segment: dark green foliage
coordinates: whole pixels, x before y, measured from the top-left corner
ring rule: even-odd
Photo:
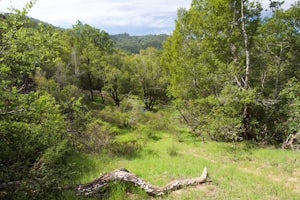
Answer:
[[[145,49],[149,47],[152,47],[158,49],[162,49],[162,45],[163,43],[166,39],[168,35],[163,34],[159,35],[155,35],[135,36],[130,36],[129,34],[125,33],[123,34],[111,35],[111,37],[114,42],[116,47],[128,52],[137,54],[141,51],[139,50]]]
[[[0,124],[1,140],[0,144],[1,152],[0,159],[2,164],[0,167],[1,171],[0,178],[2,182],[16,181],[34,183],[22,185],[20,191],[16,188],[16,192],[20,192],[20,195],[29,191],[28,198],[36,198],[41,195],[49,194],[56,193],[61,176],[68,175],[64,171],[60,171],[65,167],[59,168],[63,154],[68,151],[67,145],[66,124],[64,120],[64,116],[60,114],[60,110],[55,102],[54,98],[47,94],[33,93],[24,95],[15,93],[13,95],[15,100],[9,99],[1,93],[1,97],[4,97],[5,106],[8,111],[1,113],[0,120]],[[31,194],[30,191],[36,191]],[[31,189],[27,187],[31,185]]]
[[[63,158],[68,149],[68,142],[69,138],[66,132],[67,124],[65,120],[65,115],[61,113],[60,106],[52,96],[46,92],[42,91],[34,91],[36,86],[33,77],[38,68],[45,69],[50,69],[53,65],[56,54],[54,50],[48,47],[52,45],[53,35],[42,24],[36,29],[26,27],[28,20],[25,15],[34,2],[30,2],[22,11],[15,10],[15,14],[9,15],[6,21],[1,21],[1,27],[0,74],[1,78],[0,87],[0,132],[1,136],[0,145],[1,150],[0,159],[0,182],[17,182],[18,184],[7,188],[4,192],[4,198],[21,199],[34,199],[47,198],[53,195],[58,197],[60,193],[59,187],[64,177],[68,174],[63,162]]]

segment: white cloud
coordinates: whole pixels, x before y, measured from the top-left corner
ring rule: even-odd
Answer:
[[[81,20],[82,22],[87,23],[100,28],[105,27],[145,27],[145,30],[151,28],[170,32],[174,27],[174,21],[176,18],[177,9],[181,7],[189,8],[190,4],[192,0],[37,0],[37,2],[29,13],[30,16],[57,26],[66,27],[71,27],[71,25],[76,23],[77,20]],[[29,0],[0,0],[0,12],[7,12],[6,7],[13,6],[19,9],[23,7]],[[268,8],[269,0],[261,0],[264,8]],[[287,7],[292,3],[297,1],[295,0],[286,0],[285,7]]]
[[[57,25],[64,24],[74,24],[77,20],[81,20],[87,23],[93,24],[98,23],[108,25],[115,25],[119,26],[134,25],[138,26],[143,25],[151,26],[156,28],[168,25],[169,22],[173,23],[176,16],[176,12],[179,7],[189,7],[190,2],[191,0],[147,0],[149,1],[141,0],[64,0],[38,0],[36,4],[29,13],[29,16]],[[28,1],[24,0],[2,0],[0,3],[0,10],[3,11],[3,8],[13,5],[18,8],[20,8]]]

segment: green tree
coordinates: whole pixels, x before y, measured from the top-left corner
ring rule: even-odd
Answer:
[[[58,55],[56,51],[52,47],[55,37],[49,27],[47,27],[40,23],[37,27],[33,28],[29,27],[30,19],[26,17],[27,10],[31,8],[35,1],[30,1],[22,11],[14,10],[14,13],[7,15],[7,19],[1,22],[1,45],[0,54],[1,76],[2,80],[6,80],[7,83],[10,82],[10,86],[16,86],[22,89],[23,92],[29,92],[34,89],[35,83],[34,85],[33,77],[36,69],[41,68],[50,75],[50,71],[53,71],[55,61]]]
[[[170,80],[169,93],[173,96],[182,100],[193,100],[198,101],[199,98],[209,98],[215,96],[220,100],[222,96],[231,92],[237,96],[244,96],[246,100],[241,102],[247,103],[243,109],[236,111],[241,114],[234,116],[240,120],[238,124],[234,125],[238,130],[238,135],[248,139],[252,137],[250,132],[250,111],[251,104],[255,99],[252,93],[256,91],[252,86],[251,79],[253,72],[251,68],[251,51],[253,48],[253,38],[256,34],[260,19],[260,13],[261,9],[260,4],[255,2],[234,0],[205,1],[193,1],[189,10],[181,9],[178,12],[178,18],[176,22],[176,28],[170,38],[168,38],[165,44],[165,51],[162,61],[166,67],[170,75]],[[217,101],[214,107],[217,111],[221,106],[227,105]],[[240,94],[235,91],[236,86],[238,86]],[[234,88],[228,91],[228,87]],[[241,108],[236,105],[236,109]],[[202,121],[198,119],[200,125]],[[252,100],[248,101],[251,96]]]
[[[114,101],[115,105],[119,107],[120,103],[125,96],[130,94],[133,90],[133,84],[130,76],[134,74],[130,70],[130,69],[129,65],[126,60],[129,55],[126,54],[126,53],[116,49],[113,54],[108,56],[106,60],[105,69],[105,84],[104,89],[108,92],[110,96]]]
[[[23,188],[24,190],[18,188],[11,191],[8,189],[5,194],[7,198],[18,198],[15,193],[20,193],[28,198],[41,194],[45,195],[46,193],[41,191],[47,188],[49,195],[58,184],[62,178],[62,174],[56,173],[50,175],[50,168],[59,173],[58,165],[59,160],[67,150],[67,141],[65,117],[61,112],[59,106],[51,95],[43,92],[33,91],[35,84],[33,80],[33,76],[38,69],[49,69],[53,65],[56,55],[51,49],[52,39],[51,33],[41,25],[35,29],[28,27],[28,19],[25,15],[33,5],[34,1],[30,1],[22,11],[14,10],[13,14],[9,14],[6,20],[0,22],[1,23],[0,71],[0,131],[1,138],[0,143],[1,152],[0,159],[0,182],[27,181],[37,180],[33,187],[36,189]],[[51,150],[53,158],[46,159],[45,155]],[[43,165],[39,167],[34,167],[39,163]],[[40,162],[42,157],[44,157],[44,161]],[[43,186],[39,187],[40,182]]]
[[[271,99],[276,99],[284,85],[286,84],[290,77],[299,77],[299,67],[297,67],[299,52],[294,50],[299,47],[299,31],[296,24],[292,23],[299,18],[299,8],[299,4],[294,6],[286,11],[279,9],[273,9],[273,15],[265,20],[265,22],[260,26],[258,35],[256,41],[257,55],[261,55],[258,58],[259,62],[256,67],[257,77],[262,78],[254,80],[258,83],[256,87],[261,87],[261,90],[264,96]]]
[[[293,134],[300,133],[300,82],[296,78],[292,78],[285,86],[283,90],[280,93],[280,99],[279,108],[278,112],[280,112],[280,116],[276,125],[279,132],[282,132],[281,136],[280,134],[281,140],[285,140],[290,134]]]
[[[299,79],[299,50],[299,26],[297,22],[299,18],[299,1],[286,11],[278,8],[273,8],[273,15],[264,19],[259,28],[257,36],[254,39],[254,43],[255,47],[253,51],[253,75],[251,78],[252,85],[257,88],[256,105],[254,106],[251,114],[252,118],[256,119],[255,126],[257,138],[272,141],[281,141],[286,137],[283,130],[277,127],[285,127],[284,123],[279,122],[286,116],[279,107],[283,107],[285,101],[281,101],[280,94],[282,90],[291,78]]]
[[[101,92],[104,85],[104,78],[103,76],[104,72],[104,68],[103,64],[105,55],[110,54],[112,50],[112,42],[109,37],[109,36],[105,31],[101,31],[97,29],[86,24],[82,24],[79,20],[69,32],[70,36],[70,42],[72,49],[72,61],[74,69],[74,73],[78,80],[78,85],[83,89],[90,90],[90,96],[92,101],[94,101],[94,97],[93,90],[98,90]]]
[[[133,82],[136,86],[135,92],[144,102],[146,110],[152,110],[157,103],[167,101],[166,94],[166,88],[168,83],[165,72],[162,68],[160,64],[161,51],[154,48],[148,48],[145,50],[141,50],[139,54],[133,56],[131,62],[131,67]]]

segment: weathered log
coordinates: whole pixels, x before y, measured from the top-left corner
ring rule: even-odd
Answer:
[[[104,190],[108,186],[111,181],[119,181],[123,182],[132,183],[137,187],[145,191],[148,195],[155,196],[160,196],[165,194],[171,191],[177,190],[183,187],[193,185],[202,184],[206,182],[208,177],[207,168],[205,167],[200,177],[192,178],[181,180],[175,180],[169,183],[163,187],[155,186],[145,181],[141,178],[132,173],[125,168],[121,168],[108,173],[102,175],[91,182],[86,184],[81,184],[76,186],[75,190],[77,194],[86,195],[93,195],[98,193]]]

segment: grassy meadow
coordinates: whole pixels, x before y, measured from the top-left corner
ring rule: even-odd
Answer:
[[[225,143],[209,141],[202,142],[201,138],[193,136],[184,129],[179,129],[175,131],[152,131],[144,127],[141,129],[124,131],[114,139],[120,141],[129,141],[135,139],[141,141],[140,146],[137,150],[126,155],[113,155],[109,153],[81,154],[72,155],[68,158],[68,162],[73,164],[73,170],[76,171],[72,180],[72,184],[89,182],[103,173],[111,171],[115,169],[123,167],[136,174],[145,180],[155,185],[162,186],[173,180],[177,179],[200,176],[204,167],[207,167],[209,175],[209,181],[203,185],[188,187],[178,190],[157,199],[275,199],[300,199],[300,153],[278,148],[271,146],[259,146],[255,144],[243,142],[237,143]],[[104,198],[109,199],[153,199],[137,189],[128,190],[123,184],[116,184],[109,195]],[[71,193],[66,193],[65,198],[75,198]]]

